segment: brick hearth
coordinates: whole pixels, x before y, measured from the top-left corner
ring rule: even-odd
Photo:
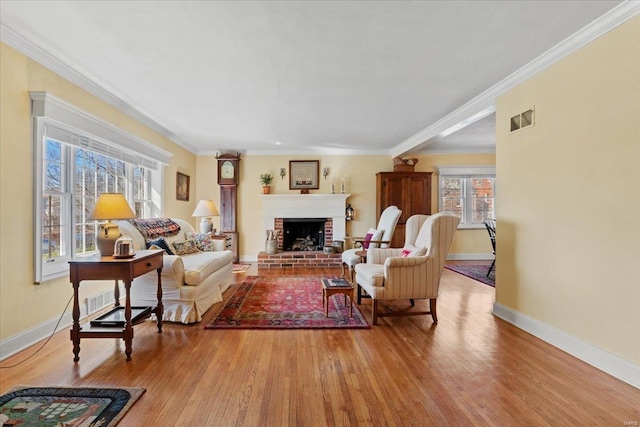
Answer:
[[[282,251],[275,254],[268,254],[263,251],[258,254],[258,269],[280,268],[301,267],[333,267],[340,266],[342,258],[340,253],[332,254],[327,254],[322,251]]]

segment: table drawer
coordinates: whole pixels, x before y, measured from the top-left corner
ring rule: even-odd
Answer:
[[[155,256],[151,258],[144,259],[137,262],[133,265],[133,277],[136,277],[151,271],[153,271],[163,267],[163,258],[161,253],[159,256]]]

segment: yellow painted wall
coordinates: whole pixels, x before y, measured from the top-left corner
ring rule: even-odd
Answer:
[[[640,210],[640,36],[640,17],[636,17],[577,51],[500,97],[497,103],[497,177],[499,181],[497,227],[497,302],[636,364],[640,364],[640,282],[637,265],[640,258],[640,227],[636,218]],[[535,106],[535,127],[509,134],[509,117]]]
[[[47,69],[4,44],[0,43],[0,280],[0,340],[8,338],[60,315],[72,294],[72,288],[67,277],[37,285],[33,285],[33,163],[29,91],[46,91],[95,116],[174,154],[170,165],[165,168],[164,208],[167,215],[189,218],[195,207],[194,197],[197,189],[192,179],[191,197],[189,202],[178,202],[175,198],[175,176],[177,170],[195,177],[196,167],[196,156],[96,98]],[[81,286],[81,301],[87,296],[113,287],[112,283],[91,282],[88,286]]]

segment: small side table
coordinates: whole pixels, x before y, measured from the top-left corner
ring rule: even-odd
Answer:
[[[157,288],[158,305],[152,311],[156,314],[158,333],[162,333],[162,319],[163,311],[162,296],[161,273],[163,265],[163,250],[140,250],[131,258],[118,259],[111,256],[94,256],[70,261],[70,279],[72,283],[74,292],[73,314],[73,324],[70,334],[73,344],[74,362],[79,361],[80,343],[81,338],[122,338],[125,342],[125,353],[127,361],[131,360],[133,333],[133,326],[131,320],[130,286],[134,278],[152,271],[156,269],[158,275]],[[80,328],[79,287],[82,280],[123,280],[125,288],[125,323],[123,329],[115,328],[93,328],[88,324]]]
[[[221,243],[221,249],[215,249],[218,250],[228,250],[232,251],[232,236],[231,236],[227,234],[212,234],[211,237],[212,240],[220,241]]]
[[[323,293],[323,305],[325,308],[325,316],[329,317],[328,311],[329,309],[329,299],[332,295],[339,294],[344,294],[345,307],[347,303],[347,298],[349,298],[349,317],[353,317],[353,303],[354,287],[345,281],[348,284],[344,286],[334,286],[329,283],[329,279],[322,279]]]

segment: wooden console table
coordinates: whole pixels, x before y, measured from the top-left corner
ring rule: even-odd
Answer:
[[[96,256],[70,261],[70,280],[74,288],[73,324],[70,334],[73,344],[74,362],[79,361],[80,343],[81,338],[122,338],[125,342],[125,353],[127,361],[131,360],[133,333],[133,326],[131,320],[131,311],[130,290],[131,284],[134,278],[152,271],[156,269],[158,275],[157,288],[157,294],[158,304],[153,311],[157,318],[158,333],[162,333],[162,317],[163,313],[161,275],[163,264],[163,250],[140,250],[131,258],[118,259],[111,256]],[[123,280],[125,289],[125,323],[123,328],[106,327],[93,327],[88,324],[80,326],[79,289],[82,280],[115,280],[117,289],[117,280]],[[118,294],[116,293],[116,307],[118,304]]]

